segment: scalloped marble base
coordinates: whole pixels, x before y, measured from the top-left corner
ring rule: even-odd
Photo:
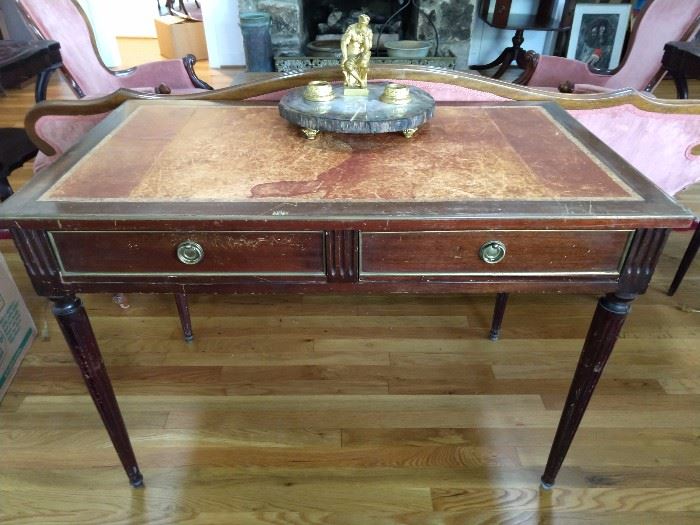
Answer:
[[[344,86],[338,84],[333,87],[335,98],[327,102],[315,102],[307,100],[303,97],[305,87],[295,88],[284,95],[278,106],[280,115],[290,122],[301,127],[306,137],[313,140],[320,131],[340,133],[355,133],[360,134],[402,132],[409,139],[419,127],[432,118],[436,101],[426,92],[413,86],[409,87],[411,98],[410,103],[399,105],[381,102],[380,97],[384,91],[385,83],[373,83],[368,85],[368,97],[344,96]]]

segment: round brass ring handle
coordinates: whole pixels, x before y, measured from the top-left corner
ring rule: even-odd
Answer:
[[[486,242],[482,245],[479,251],[480,258],[485,262],[489,264],[494,264],[499,262],[506,256],[506,247],[503,242],[496,240]]]
[[[201,245],[196,242],[188,240],[179,244],[177,248],[177,257],[182,264],[193,265],[202,261],[204,257],[204,251]]]

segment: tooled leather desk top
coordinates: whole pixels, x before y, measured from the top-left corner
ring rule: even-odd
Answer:
[[[41,196],[41,201],[100,202],[148,202],[331,201],[420,201],[519,200],[547,201],[586,200],[640,200],[639,196],[588,151],[541,106],[438,106],[434,119],[409,140],[398,134],[362,135],[321,133],[315,141],[305,140],[298,129],[279,117],[276,107],[180,103],[176,106],[160,104],[138,106],[133,112]]]

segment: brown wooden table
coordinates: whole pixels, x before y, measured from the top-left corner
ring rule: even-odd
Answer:
[[[38,102],[46,99],[46,91],[51,73],[62,65],[59,43],[51,40],[19,41],[7,40],[0,40],[0,86],[7,89],[17,87],[23,82],[31,79],[36,76],[35,99]]]
[[[665,45],[662,60],[662,64],[673,77],[677,91],[677,98],[682,99],[688,99],[688,89],[687,78],[700,78],[700,43],[693,41],[685,42],[679,41],[677,42],[670,42]]]
[[[97,292],[234,293],[460,293],[541,292],[602,294],[587,335],[541,483],[552,486],[634,298],[646,290],[670,228],[688,227],[694,217],[635,171],[555,104],[530,103],[438,105],[435,118],[409,140],[398,134],[368,135],[323,134],[308,142],[267,103],[221,103],[163,100],[126,102],[89,133],[84,140],[0,207],[0,225],[9,226],[37,293],[53,300],[55,315],[132,484],[142,485],[142,477],[86,312],[76,294]]]

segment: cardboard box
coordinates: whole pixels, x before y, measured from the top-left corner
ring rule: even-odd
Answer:
[[[170,59],[181,58],[188,54],[192,54],[198,59],[207,59],[208,55],[203,24],[202,22],[187,20],[177,16],[168,15],[155,18],[155,25],[161,55]]]
[[[24,356],[29,349],[36,336],[37,330],[1,253],[0,255],[0,401],[3,398]]]

